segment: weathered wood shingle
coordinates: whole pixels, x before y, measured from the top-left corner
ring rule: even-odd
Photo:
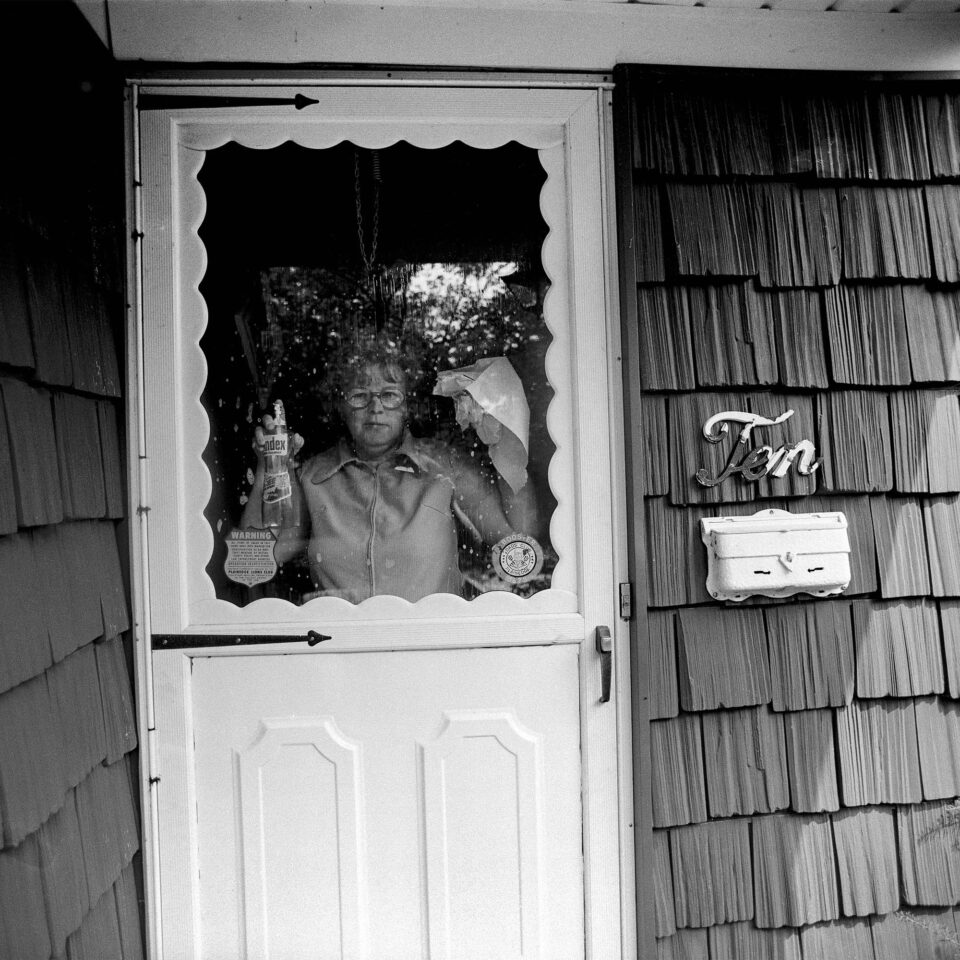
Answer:
[[[867,922],[855,920],[839,920],[810,926],[801,929],[800,934],[804,960],[875,960],[871,928]]]
[[[645,518],[647,577],[650,604],[655,607],[675,605],[687,602],[689,591],[689,582],[684,575],[687,569],[687,561],[692,555],[687,549],[689,534],[687,527],[689,519],[685,512],[671,509],[665,497],[650,497],[645,500]]]
[[[888,913],[899,906],[899,885],[893,811],[885,807],[872,807],[835,813],[832,819],[843,915],[849,917],[862,917]]]
[[[930,290],[918,284],[902,286],[905,313],[910,319],[907,329],[913,378],[918,382],[960,382],[960,290]]]
[[[960,849],[955,842],[958,818],[956,803],[937,802],[898,807],[897,812],[897,832],[904,901],[913,906],[952,905],[960,902]]]
[[[951,960],[960,946],[960,938],[956,930],[955,912],[949,908],[942,909],[906,909],[874,919],[871,925],[876,960],[901,960],[915,957],[919,960]]]
[[[125,483],[123,473],[124,469],[120,446],[120,433],[117,408],[111,401],[97,400],[97,412],[101,459],[104,477],[104,484],[106,507],[106,518],[119,519],[125,516]]]
[[[106,512],[106,496],[100,437],[99,419],[96,401],[72,394],[58,392],[53,395],[54,421],[64,517],[72,520],[104,517]]]
[[[73,960],[92,960],[100,956],[122,956],[122,951],[115,897],[111,888],[97,900],[76,931],[72,933],[68,939],[68,956]]]
[[[893,465],[889,421],[888,399],[884,393],[855,390],[842,390],[817,395],[819,430],[819,448],[824,461],[818,472],[820,489],[825,492],[869,493],[890,491],[893,485]]]
[[[811,96],[806,103],[806,115],[813,158],[814,171],[819,179],[873,179],[877,178],[878,164],[875,154],[870,114],[866,107],[866,97],[858,92],[832,91],[830,95]]]
[[[130,628],[129,610],[125,591],[119,550],[113,524],[88,522],[85,526],[91,547],[96,550],[100,562],[98,566],[99,579],[97,592],[99,596],[103,637],[110,638],[117,636]]]
[[[722,94],[718,95],[697,85],[681,91],[662,87],[643,95],[637,110],[640,128],[647,135],[638,141],[638,161],[640,166],[666,174],[719,176],[731,174],[769,175],[773,170],[768,120],[769,106],[765,98],[752,91],[748,95],[732,98]]]
[[[651,677],[650,690],[650,719],[663,719],[675,717],[679,711],[675,625],[675,615],[673,611],[649,610],[647,617],[650,673]]]
[[[820,292],[807,290],[784,290],[762,294],[766,301],[766,307],[773,317],[777,362],[782,384],[787,387],[810,388],[826,388],[829,383],[822,325],[823,302]]]
[[[67,937],[78,928],[91,906],[84,868],[82,845],[74,797],[71,791],[62,807],[46,821],[37,833],[39,861],[51,945],[54,957],[63,954]]]
[[[45,675],[40,675],[7,691],[0,699],[0,729],[4,730],[0,742],[0,815],[3,831],[3,845],[15,846],[35,831],[61,804],[68,785],[67,764],[59,737],[58,718],[52,704]]]
[[[770,91],[772,105],[769,114],[775,173],[779,175],[807,174],[813,171],[814,163],[806,99],[799,91],[783,88]]]
[[[837,709],[837,742],[843,804],[848,807],[887,803],[909,803],[921,801],[922,795],[914,704],[912,700],[893,701],[871,700],[853,702],[850,706]]]
[[[671,865],[669,830],[655,830],[653,837],[653,848],[654,856],[653,873],[655,932],[658,938],[671,936],[677,931],[674,903],[672,863]]]
[[[106,757],[106,739],[96,654],[93,645],[86,645],[59,663],[47,673],[47,679],[51,706],[65,762],[63,771],[68,786],[75,787]]]
[[[0,955],[12,958],[38,958],[51,956],[51,945],[45,911],[37,838],[31,835],[15,849],[0,849]]]
[[[651,184],[636,184],[634,190],[636,222],[641,226],[641,241],[635,245],[635,262],[638,280],[642,282],[664,281],[666,277],[660,195],[659,187]]]
[[[754,866],[756,923],[759,928],[797,927],[839,917],[840,913],[830,820],[825,816],[804,816],[777,814],[753,819],[753,862]]]
[[[0,536],[18,532],[18,524],[16,489],[14,485],[14,472],[5,412],[5,402],[0,391]]]
[[[691,289],[689,314],[696,365],[697,384],[701,387],[737,386],[744,383],[773,384],[779,381],[771,315],[764,309],[765,304],[751,283],[726,283]]]
[[[710,960],[708,940],[708,931],[704,929],[687,929],[678,931],[675,935],[657,941],[657,960]]]
[[[653,286],[638,288],[637,299],[638,316],[642,318],[639,328],[640,344],[640,383],[645,390],[690,390],[695,384],[692,338],[690,323],[690,300],[687,290],[676,286]]]
[[[708,712],[703,715],[702,726],[709,811],[711,818],[727,817],[739,814],[767,813],[786,808],[790,803],[782,717],[762,707]]]
[[[927,138],[931,159],[931,172],[934,177],[960,176],[960,95],[954,92],[944,90],[930,92],[924,99]]]
[[[960,278],[960,185],[952,184],[927,185],[924,190],[926,209],[930,226],[930,245],[932,250],[934,274],[937,279],[944,282],[957,282]]]
[[[644,483],[644,493],[648,496],[662,496],[668,494],[670,486],[667,430],[666,398],[658,394],[645,393],[642,398],[641,407]]]
[[[853,635],[849,602],[835,600],[828,603],[796,604],[765,609],[771,676],[772,705],[774,710],[799,711],[846,704],[852,699],[854,683]]]
[[[802,710],[783,714],[786,742],[791,804],[792,810],[803,813],[817,813],[837,810],[839,806],[839,794],[836,777],[836,761],[832,710]]]
[[[760,609],[720,609],[707,607],[681,610],[678,615],[678,649],[680,696],[683,709],[697,711],[765,704],[770,701],[770,675],[763,615]]]
[[[120,938],[124,960],[144,960],[145,956],[141,934],[140,910],[139,906],[134,863],[125,866],[114,886],[113,890],[116,900]]]
[[[951,698],[960,699],[960,601],[941,601],[938,605],[939,609],[944,653],[946,665],[947,687]]]
[[[716,924],[751,919],[754,911],[753,880],[750,851],[749,822],[744,819],[718,820],[696,825],[676,828],[670,831],[670,842],[674,889],[676,922],[678,927],[710,927]]]
[[[930,593],[927,546],[924,532],[920,502],[912,498],[872,497],[870,503],[877,554],[881,597],[888,598],[924,596]]]
[[[137,816],[130,791],[123,788],[128,781],[128,757],[111,766],[100,765],[76,788],[76,800],[90,900],[94,903],[111,888],[116,877],[131,860],[139,845]]]
[[[914,93],[900,92],[878,92],[868,98],[878,165],[878,174],[881,179],[911,181],[930,179],[931,175],[924,98]]]
[[[709,936],[711,960],[801,960],[801,945],[797,931],[787,928],[763,931],[750,922],[739,922],[710,927]]]
[[[910,390],[892,392],[890,399],[895,480],[895,487],[898,492],[943,494],[960,491],[960,460],[947,452],[960,434],[960,405],[955,391]]]
[[[78,592],[72,578],[72,565],[64,553],[64,540],[57,526],[35,528],[26,535],[32,548],[37,578],[34,587],[40,599],[37,612],[41,617],[50,645],[54,661],[59,661],[97,636],[95,621],[90,625],[94,613],[93,598],[86,598]]]
[[[97,529],[97,523],[81,523],[60,524],[56,529],[59,547],[64,566],[66,579],[64,586],[72,609],[71,629],[80,644],[95,640],[103,634],[103,603],[102,596],[104,584],[103,566],[89,563],[90,556],[99,556],[103,543]]]
[[[837,282],[841,273],[840,224],[836,190],[831,189],[802,188],[786,183],[751,184],[752,203],[757,219],[757,268],[759,283],[765,288],[827,287]]]
[[[4,277],[0,288],[0,363],[32,369],[35,364],[31,337],[22,259],[13,231],[8,229],[0,239],[0,276]]]
[[[960,795],[960,704],[939,698],[927,697],[916,699],[915,706],[923,796],[925,800],[953,798]]]
[[[36,586],[40,572],[35,564],[30,535],[24,534],[0,538],[0,616],[0,694],[9,689],[43,672],[52,664],[53,659],[44,612],[40,605],[24,603],[23,598],[30,595]]]
[[[936,606],[931,601],[909,600],[886,602],[859,600],[852,604],[856,661],[856,689],[858,697],[913,697],[943,692],[944,684],[938,615]]]
[[[71,386],[73,377],[73,366],[63,297],[64,277],[58,267],[57,252],[48,241],[23,238],[20,248],[25,251],[28,305],[35,359],[35,372],[38,380],[52,386]]]
[[[839,190],[841,231],[843,239],[843,276],[848,279],[909,279],[930,278],[933,273],[929,252],[928,225],[923,192],[920,187],[876,187],[844,186]]]
[[[741,277],[753,276],[756,272],[755,217],[752,202],[754,198],[742,185],[733,183],[695,183],[667,182],[666,187],[667,207],[676,248],[675,252],[677,273],[682,276]]]
[[[95,646],[99,690],[104,726],[106,764],[112,765],[138,746],[135,712],[132,691],[130,687],[122,641],[118,636]]]
[[[931,577],[931,593],[938,597],[960,596],[960,543],[957,539],[960,535],[960,495],[925,498],[922,502],[927,551]]]
[[[651,727],[651,757],[653,788],[653,819],[655,826],[671,826],[707,820],[700,717],[695,715],[682,715],[674,719],[652,722]]]
[[[911,381],[906,323],[903,300],[899,287],[855,284],[836,287],[826,293],[825,302],[832,375],[836,384],[854,386],[906,385]]]
[[[23,527],[59,523],[64,517],[58,470],[52,468],[58,461],[51,403],[49,393],[12,378],[0,378],[0,391],[3,397],[16,496],[18,526]]]

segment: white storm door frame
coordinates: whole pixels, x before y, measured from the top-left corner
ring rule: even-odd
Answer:
[[[553,283],[565,324],[556,349],[557,397],[548,417],[558,450],[550,471],[559,505],[551,526],[562,556],[551,589],[528,601],[487,595],[463,607],[459,598],[435,596],[413,605],[375,597],[347,613],[335,612],[336,637],[317,654],[384,647],[367,641],[371,622],[396,624],[390,647],[501,646],[505,643],[580,643],[586,956],[600,960],[635,956],[628,630],[616,614],[617,582],[626,579],[619,318],[616,291],[610,91],[604,84],[529,86],[339,86],[331,99],[331,84],[290,86],[170,85],[135,88],[139,94],[293,97],[303,93],[328,105],[298,112],[273,106],[225,110],[192,106],[151,111],[141,117],[135,135],[140,162],[135,231],[143,237],[138,307],[131,321],[131,396],[137,397],[131,425],[134,489],[142,520],[133,553],[139,628],[138,667],[147,708],[141,711],[145,810],[151,955],[157,960],[187,957],[197,922],[195,840],[189,821],[194,780],[188,760],[191,727],[189,681],[192,650],[149,651],[150,633],[305,633],[322,612],[271,600],[248,620],[195,593],[197,542],[210,533],[191,521],[185,498],[193,465],[181,453],[193,427],[184,423],[193,372],[182,363],[185,336],[182,326],[183,298],[194,296],[202,269],[183,258],[184,239],[195,236],[200,210],[182,211],[180,164],[195,164],[197,152],[238,138],[237,130],[256,130],[257,146],[268,146],[288,138],[309,143],[311,124],[335,124],[347,140],[353,130],[380,130],[383,146],[405,137],[416,144],[441,146],[456,140],[487,147],[514,140],[540,149],[557,212],[550,228],[562,231],[565,255]],[[598,705],[600,668],[592,640],[599,624],[615,633],[612,702]],[[291,643],[269,647],[276,654],[303,649]],[[268,647],[247,646],[243,653],[265,653]]]

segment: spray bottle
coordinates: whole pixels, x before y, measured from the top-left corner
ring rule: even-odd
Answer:
[[[281,502],[291,497],[292,490],[288,466],[288,436],[283,402],[277,399],[274,403],[274,415],[272,427],[266,429],[263,443],[264,461],[263,506],[263,521],[265,527],[279,527],[281,523]]]

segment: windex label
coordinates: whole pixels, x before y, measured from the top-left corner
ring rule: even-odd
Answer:
[[[266,435],[263,444],[264,455],[286,456],[288,451],[288,439],[286,434]]]

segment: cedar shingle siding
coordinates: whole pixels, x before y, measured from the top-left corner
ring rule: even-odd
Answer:
[[[122,87],[104,72],[105,51],[88,38],[86,23],[70,4],[0,4],[5,102],[5,136],[0,183],[0,856],[0,957],[16,960],[139,960],[143,955],[136,855],[140,845],[133,699],[128,664],[129,618],[120,547],[125,535],[125,487],[121,454],[123,416],[117,344],[123,321],[122,236],[123,196]]]
[[[631,73],[635,239],[643,432],[647,566],[656,927],[659,958],[850,958],[878,960],[957,955],[960,894],[960,505],[960,89],[784,79]],[[798,512],[842,510],[850,523],[852,582],[844,597],[718,604],[705,593],[706,553],[698,528],[701,517],[750,514],[772,506]],[[720,473],[733,441],[712,446],[700,434],[707,417],[732,408],[775,417],[789,408],[797,411],[785,427],[758,429],[751,446],[811,439],[825,462],[817,473],[747,483],[735,476],[712,488],[694,481],[698,468]]]

